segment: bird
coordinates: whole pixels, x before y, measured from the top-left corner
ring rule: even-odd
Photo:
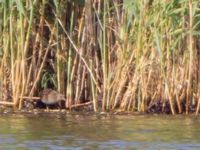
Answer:
[[[48,110],[48,106],[51,105],[58,104],[58,102],[60,107],[61,103],[59,102],[64,101],[66,101],[65,97],[63,97],[65,96],[56,91],[52,89],[44,89],[41,93],[41,95],[40,93],[42,103],[46,104]]]

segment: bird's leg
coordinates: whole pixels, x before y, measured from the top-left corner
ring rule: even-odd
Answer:
[[[49,106],[46,105],[46,109],[48,113],[49,111]]]
[[[65,104],[66,109],[72,110],[71,109],[71,103],[68,99],[67,101],[66,99]]]
[[[62,109],[62,102],[60,100],[58,103],[59,111],[63,110]]]

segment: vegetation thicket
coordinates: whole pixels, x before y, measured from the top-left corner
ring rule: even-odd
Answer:
[[[37,96],[41,89],[48,88],[53,88],[65,95],[68,105],[83,103],[89,101],[93,102],[93,107],[96,112],[99,108],[99,101],[102,102],[101,110],[119,110],[146,112],[169,112],[173,114],[180,113],[199,112],[200,102],[200,39],[199,35],[200,31],[200,0],[85,0],[0,0],[0,98],[2,103],[9,105],[13,105],[21,109],[24,97],[28,97]]]

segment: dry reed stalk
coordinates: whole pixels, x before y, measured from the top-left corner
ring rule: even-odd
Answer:
[[[199,96],[197,105],[196,110],[196,115],[200,114],[199,113],[200,107],[200,98]],[[199,91],[198,94],[200,91],[200,89]]]
[[[126,76],[126,72],[123,72],[122,70],[122,76],[120,76],[119,82],[119,84],[116,84],[116,89],[115,87],[116,92],[115,90],[116,93],[115,98],[114,96],[113,101],[110,101],[115,103],[112,105],[112,109],[116,108],[119,104],[121,100],[123,92],[124,92],[124,89],[126,86],[128,79]],[[120,80],[121,79],[123,78],[123,80]]]
[[[186,106],[186,114],[190,113],[189,112],[189,107],[191,97],[192,98],[191,94],[192,96],[192,88],[191,90],[192,82],[191,84],[192,80],[193,68],[194,63],[193,62],[194,58],[193,41],[193,32],[192,34],[193,26],[193,9],[192,0],[190,0],[188,1],[189,11],[189,29],[188,27],[189,31],[189,43],[188,47],[190,55],[189,58],[189,70],[188,74],[189,72],[188,83],[187,91]]]
[[[17,105],[13,102],[1,101],[0,102],[1,105],[13,106]]]
[[[89,102],[79,104],[75,104],[70,106],[71,110],[73,108],[76,108],[86,106],[93,104],[93,101],[89,101]]]
[[[197,97],[197,101],[196,112],[195,112],[197,116],[199,114],[200,106],[200,84],[198,83]]]
[[[170,91],[169,85],[170,84],[166,83],[166,93],[168,97],[170,105],[170,108],[173,115],[175,114],[174,106],[173,97]],[[169,81],[164,81],[167,82]]]

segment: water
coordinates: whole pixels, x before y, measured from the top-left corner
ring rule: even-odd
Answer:
[[[46,114],[38,115],[21,115],[0,115],[0,149],[5,150],[69,150],[73,149],[78,150],[101,149],[108,150],[112,149],[139,150],[165,150],[172,149],[183,150],[200,149],[200,118],[193,116],[147,116],[109,116],[83,115],[50,115]]]

